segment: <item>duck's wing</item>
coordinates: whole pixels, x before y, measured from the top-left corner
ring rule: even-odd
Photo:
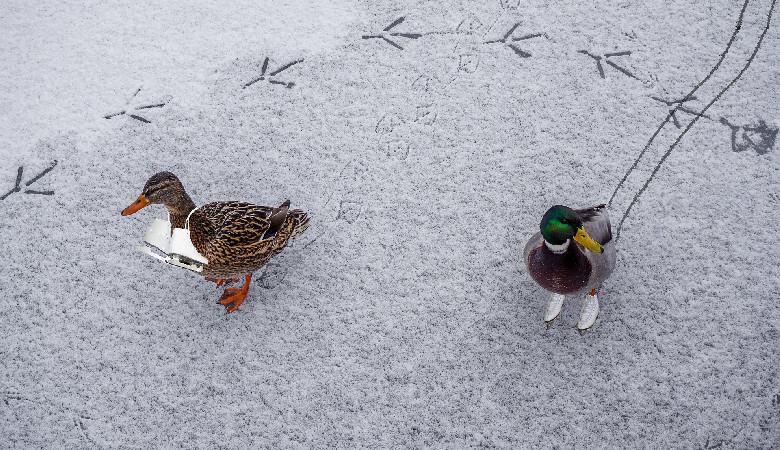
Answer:
[[[581,209],[575,211],[580,217],[583,223],[585,230],[592,239],[603,246],[612,240],[612,235],[609,214],[606,205],[602,204],[594,207]]]
[[[236,247],[253,244],[263,239],[272,224],[272,218],[277,208],[255,205],[247,202],[228,201],[210,203],[199,208],[208,219],[213,227],[214,233],[212,244],[220,243],[218,245]]]
[[[605,205],[600,205],[592,208],[588,208],[576,211],[579,214],[587,233],[597,242],[601,244],[605,250],[600,254],[585,251],[584,254],[591,264],[591,271],[589,284],[587,289],[592,289],[597,288],[610,276],[614,269],[616,264],[616,249],[611,230],[610,220],[608,211]]]

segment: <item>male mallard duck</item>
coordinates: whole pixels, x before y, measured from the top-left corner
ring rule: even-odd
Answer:
[[[302,210],[289,210],[290,200],[275,208],[235,201],[215,202],[204,205],[197,209],[178,178],[170,172],[161,172],[152,176],[147,182],[142,193],[135,202],[123,210],[122,215],[127,216],[151,204],[162,204],[168,208],[171,223],[173,228],[184,228],[188,217],[191,241],[197,251],[208,260],[201,273],[207,280],[216,282],[218,286],[235,281],[241,276],[246,277],[242,289],[227,288],[217,303],[225,306],[228,313],[236,310],[245,300],[253,272],[259,269],[286,246],[288,242],[302,234],[307,229],[309,218]]]
[[[525,247],[524,258],[530,275],[540,286],[552,293],[544,317],[549,327],[560,312],[565,295],[588,293],[580,315],[577,327],[582,331],[588,329],[594,324],[599,312],[596,290],[611,274],[615,266],[616,254],[608,212],[604,205],[578,210],[574,210],[565,206],[557,205],[550,208],[543,216],[540,225],[540,231],[530,238]]]

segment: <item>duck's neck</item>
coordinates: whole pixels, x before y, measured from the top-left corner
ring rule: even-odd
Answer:
[[[182,191],[174,203],[164,205],[169,209],[171,225],[175,228],[185,228],[186,219],[189,214],[196,206],[186,192]]]
[[[568,239],[567,241],[560,245],[552,244],[545,240],[544,242],[546,246],[552,253],[557,254],[561,254],[565,253],[569,246],[572,239]]]

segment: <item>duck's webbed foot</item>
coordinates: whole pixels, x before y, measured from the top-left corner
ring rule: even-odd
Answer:
[[[226,288],[217,303],[225,306],[227,314],[236,311],[241,304],[245,301],[252,275],[250,273],[246,278],[244,285],[240,289],[234,288]],[[238,282],[238,279],[234,280]]]

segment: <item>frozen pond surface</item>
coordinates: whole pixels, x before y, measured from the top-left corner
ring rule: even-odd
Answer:
[[[773,1],[582,2],[573,7],[538,1],[356,1],[308,2],[149,2],[61,2],[42,5],[13,0],[0,7],[0,110],[0,196],[1,264],[0,437],[12,447],[447,448],[768,448],[780,446],[780,266],[775,259],[780,195],[777,131],[780,126],[780,41]],[[222,292],[193,273],[151,260],[134,249],[155,217],[166,218],[160,206],[123,218],[118,213],[139,195],[147,177],[160,170],[176,172],[197,204],[230,199],[276,206],[286,199],[313,216],[308,232],[256,274],[245,304],[233,315],[214,303]],[[610,201],[614,227],[621,221],[617,269],[600,291],[601,317],[583,337],[574,330],[582,299],[569,298],[551,330],[541,320],[548,295],[526,274],[521,251],[549,205],[589,206]]]

